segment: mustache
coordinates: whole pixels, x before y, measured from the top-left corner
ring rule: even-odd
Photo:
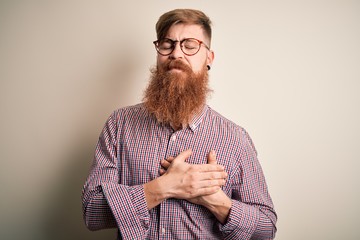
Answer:
[[[173,68],[179,69],[185,71],[190,71],[190,72],[192,71],[191,68],[182,61],[177,59],[173,60],[171,60],[165,65],[165,69],[168,70],[175,69]]]

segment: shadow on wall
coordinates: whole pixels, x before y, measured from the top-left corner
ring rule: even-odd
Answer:
[[[70,157],[71,163],[67,172],[63,177],[63,181],[60,186],[56,186],[54,191],[55,193],[49,198],[47,209],[43,218],[46,221],[44,222],[45,234],[44,239],[62,240],[67,239],[85,239],[89,240],[102,239],[116,239],[116,229],[109,229],[92,232],[87,229],[84,223],[82,215],[81,190],[89,171],[90,165],[94,150],[93,145],[87,141],[88,144],[80,148]]]
[[[57,182],[49,194],[42,218],[43,222],[42,226],[43,230],[43,239],[63,240],[64,239],[85,239],[89,240],[102,239],[116,239],[117,229],[108,229],[92,232],[86,228],[83,218],[81,196],[81,191],[90,169],[94,154],[95,145],[100,132],[95,127],[94,131],[94,125],[103,126],[105,120],[113,109],[120,107],[119,104],[128,104],[132,88],[135,88],[132,75],[137,64],[134,59],[124,57],[125,52],[121,55],[122,59],[126,59],[125,63],[120,59],[116,59],[109,65],[110,69],[102,77],[97,80],[103,82],[100,89],[96,89],[95,96],[99,95],[106,100],[100,101],[96,96],[88,104],[87,119],[81,129],[69,137],[73,143],[73,148],[68,150],[64,160],[68,163],[63,175]],[[99,123],[95,123],[91,118],[95,116],[99,119]]]

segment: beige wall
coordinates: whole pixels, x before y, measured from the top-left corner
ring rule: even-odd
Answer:
[[[215,91],[209,101],[210,105],[249,131],[255,143],[279,217],[277,240],[327,239],[360,239],[358,216],[360,212],[360,178],[358,174],[360,158],[360,2],[343,0],[322,1],[318,0],[308,1],[159,1],[40,1],[0,1],[0,110],[1,114],[0,175],[1,184],[0,239],[114,239],[114,230],[90,233],[83,225],[80,198],[81,188],[91,163],[95,142],[106,118],[116,108],[140,102],[148,77],[148,70],[155,62],[155,51],[151,42],[155,40],[154,25],[161,13],[174,8],[200,8],[212,18],[214,25],[213,49],[217,55],[211,73],[211,85]]]

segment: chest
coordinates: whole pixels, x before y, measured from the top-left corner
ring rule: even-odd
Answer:
[[[172,129],[156,126],[146,127],[136,126],[138,127],[128,128],[122,132],[118,137],[118,164],[120,184],[133,185],[143,184],[158,177],[160,168],[160,161],[171,156],[175,157],[183,151],[191,149],[193,153],[186,161],[192,164],[206,164],[208,155],[211,150],[215,150],[217,154],[217,159],[218,163],[224,166],[230,176],[234,168],[236,168],[236,161],[233,148],[237,148],[228,137],[222,136],[219,132],[212,135],[207,134],[207,131],[202,131],[201,127],[197,132],[190,129],[186,129],[174,132]]]

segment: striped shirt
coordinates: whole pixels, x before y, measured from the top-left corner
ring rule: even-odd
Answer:
[[[171,127],[158,123],[153,115],[149,114],[142,104],[116,110],[108,119],[103,129],[96,147],[94,161],[83,189],[83,207],[85,223],[89,229],[94,230],[109,228],[118,228],[118,239],[273,239],[276,231],[275,223],[277,219],[255,148],[247,132],[242,128],[228,120],[206,105],[201,113],[195,117],[188,127],[175,132]],[[211,149],[215,150],[218,164],[223,165],[228,175],[228,179],[222,189],[232,200],[232,206],[226,222],[222,225],[209,210],[204,207],[179,199],[167,199],[155,208],[148,210],[145,198],[143,184],[159,177],[160,161],[170,156],[176,156],[181,152],[188,149],[192,149],[192,154],[186,161],[193,164],[207,164],[207,156]]]

